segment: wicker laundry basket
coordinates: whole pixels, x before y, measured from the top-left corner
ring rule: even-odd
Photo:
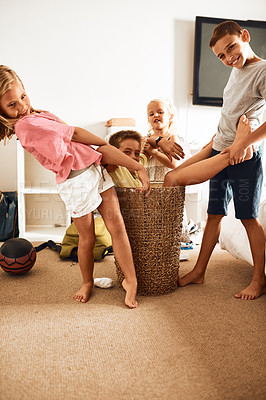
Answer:
[[[146,197],[135,190],[130,188],[116,188],[121,210],[132,249],[138,284],[138,294],[143,295],[158,295],[168,293],[174,291],[177,287],[178,273],[179,269],[180,239],[182,227],[183,214],[185,191],[185,187],[177,187],[173,188],[152,188],[150,195]],[[117,280],[121,285],[124,276],[116,259],[115,261],[117,276]]]

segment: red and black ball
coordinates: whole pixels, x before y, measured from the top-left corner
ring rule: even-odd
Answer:
[[[8,273],[14,275],[22,275],[26,273],[34,266],[36,259],[36,251],[32,244],[28,240],[21,238],[13,238],[8,240],[1,246],[0,251],[0,265],[3,270]]]

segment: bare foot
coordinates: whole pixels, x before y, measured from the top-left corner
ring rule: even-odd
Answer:
[[[85,303],[89,300],[88,299],[93,287],[93,282],[88,282],[90,283],[82,284],[82,285],[80,289],[72,298],[79,302]]]
[[[137,286],[137,282],[135,283],[128,283],[125,278],[122,283],[122,285],[124,289],[126,292],[125,300],[125,304],[130,308],[136,308],[138,307],[138,303],[136,300]]]
[[[205,274],[194,269],[192,271],[185,275],[181,278],[179,278],[178,283],[179,286],[181,287],[185,286],[189,284],[203,284],[204,282],[204,278]]]
[[[251,127],[250,123],[248,119],[245,115],[242,115],[240,118],[237,129],[236,133],[235,142],[236,142],[244,136],[245,136],[251,133]],[[252,146],[249,146],[246,150],[246,155],[244,160],[248,160],[252,158],[253,156],[253,150]]]
[[[248,287],[243,290],[239,293],[235,295],[236,298],[244,300],[253,300],[259,297],[264,294],[266,294],[266,283],[262,284],[258,282],[254,281],[252,281]]]

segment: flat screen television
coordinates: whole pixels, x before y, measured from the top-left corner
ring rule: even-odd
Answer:
[[[224,88],[228,80],[231,71],[231,67],[226,67],[214,54],[208,44],[215,26],[222,22],[230,19],[223,19],[197,16],[195,23],[194,73],[193,80],[193,104],[212,106],[222,106],[222,97]],[[248,21],[234,19],[241,27],[246,29],[249,31],[251,38],[250,44],[255,54],[264,59],[266,59],[266,22],[262,21],[246,20]]]

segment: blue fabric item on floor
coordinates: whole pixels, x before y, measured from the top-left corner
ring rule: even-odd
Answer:
[[[191,243],[187,243],[181,242],[181,250],[186,250],[193,249],[193,244]]]

